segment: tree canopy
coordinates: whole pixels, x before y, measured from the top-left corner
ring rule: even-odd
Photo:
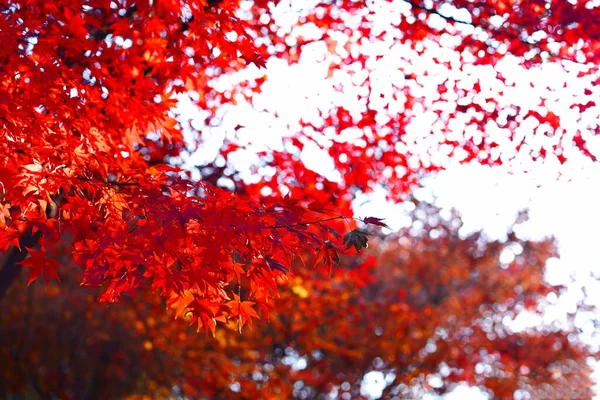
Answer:
[[[593,2],[545,1],[314,1],[297,9],[280,1],[132,0],[21,1],[4,0],[0,7],[0,249],[1,253],[0,297],[5,295],[23,265],[31,278],[62,279],[56,267],[67,262],[57,250],[66,242],[71,246],[73,262],[83,270],[82,284],[101,288],[100,300],[116,303],[123,294],[147,289],[188,311],[197,325],[214,333],[216,323],[232,319],[241,325],[272,311],[279,278],[287,275],[295,259],[310,255],[319,267],[331,272],[346,244],[359,250],[367,244],[363,224],[351,219],[353,196],[384,186],[392,200],[401,201],[424,174],[444,168],[446,160],[496,165],[523,159],[556,159],[562,163],[575,149],[595,160],[589,144],[599,127],[589,117],[597,114],[599,8]],[[248,64],[263,68],[269,58],[297,64],[315,45],[326,65],[331,98],[314,103],[314,111],[291,123],[279,146],[259,150],[254,164],[255,182],[244,181],[231,157],[253,147],[241,138],[242,124],[227,136],[215,160],[190,172],[181,162],[189,153],[201,148],[224,108],[255,97],[269,83],[268,74],[242,74]],[[584,85],[562,93],[555,80],[535,89],[535,95],[524,103],[513,96],[519,85],[505,65],[513,61],[521,72],[549,65],[576,75]],[[306,167],[300,156],[309,142],[327,154],[340,177],[335,181]],[[206,124],[193,124],[175,108],[183,95],[201,110]],[[559,98],[578,113],[575,121],[555,105]],[[432,119],[427,129],[414,129],[414,120],[425,115]],[[366,225],[382,224],[379,219],[369,218]]]

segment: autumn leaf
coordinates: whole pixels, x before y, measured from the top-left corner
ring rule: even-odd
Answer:
[[[176,293],[172,293],[170,298],[168,302],[167,301],[167,306],[175,310],[175,319],[183,315],[184,315],[184,310],[195,300],[194,295],[191,291],[187,290],[182,294]]]
[[[286,267],[278,261],[273,259],[269,257],[264,257],[265,260],[268,266],[273,270],[277,270],[281,272],[285,273],[289,272],[289,268]]]
[[[255,303],[250,301],[241,301],[238,295],[234,293],[234,299],[227,303],[231,310],[231,316],[238,321],[238,328],[240,333],[241,333],[243,326],[247,324],[252,329],[252,319],[259,317],[253,307]]]
[[[357,228],[352,231],[345,234],[343,240],[344,244],[346,245],[346,249],[348,249],[353,246],[359,254],[361,250],[368,247],[368,237],[370,234],[366,231]]]
[[[30,256],[24,260],[20,262],[21,265],[30,268],[30,273],[28,282],[28,286],[33,282],[43,273],[47,285],[51,277],[60,282],[60,279],[57,273],[56,268],[59,263],[57,260],[47,257],[44,246],[39,251],[34,249],[26,248]]]
[[[197,323],[197,332],[202,328],[204,328],[205,333],[211,332],[212,336],[215,336],[216,324],[216,314],[214,309],[207,300],[208,299],[194,298],[185,308],[189,310],[187,315],[191,316],[192,324]]]
[[[372,217],[367,217],[361,220],[366,224],[370,224],[379,226],[384,227],[389,229],[389,226],[381,221],[385,220],[384,219]]]
[[[315,212],[322,213],[328,213],[332,211],[329,207],[329,205],[330,204],[319,201],[314,201],[308,205],[308,209]]]

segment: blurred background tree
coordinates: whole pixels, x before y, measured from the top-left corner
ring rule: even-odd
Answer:
[[[155,297],[141,293],[138,298],[123,297],[121,304],[108,306],[96,303],[94,293],[80,286],[76,275],[65,275],[63,283],[36,281],[27,291],[25,277],[9,291],[0,313],[0,393],[3,398],[36,398],[86,399],[125,398],[256,399],[362,398],[378,396],[385,398],[412,398],[449,393],[460,383],[476,386],[494,398],[505,399],[520,398],[584,399],[592,397],[589,361],[594,354],[579,340],[572,322],[516,331],[510,327],[520,312],[542,313],[550,297],[559,294],[563,288],[544,284],[544,263],[557,253],[552,239],[536,241],[522,240],[510,230],[505,240],[493,241],[481,233],[460,236],[461,218],[454,212],[443,212],[431,205],[413,200],[411,227],[379,241],[365,258],[345,258],[330,278],[321,271],[310,268],[296,268],[287,280],[278,282],[286,286],[274,306],[277,312],[240,330],[235,321],[217,329],[215,337],[197,334],[183,313],[174,321],[178,310]],[[379,384],[367,384],[366,375],[379,378]]]

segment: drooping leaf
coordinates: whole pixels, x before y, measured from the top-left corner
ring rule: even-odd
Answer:
[[[231,310],[231,316],[237,320],[239,325],[239,330],[241,334],[243,326],[247,324],[252,328],[252,318],[258,318],[258,314],[256,312],[253,307],[255,303],[250,301],[241,301],[238,295],[234,293],[234,299],[229,302],[228,305]]]
[[[56,267],[60,264],[57,260],[47,257],[44,246],[39,250],[26,248],[30,256],[19,263],[23,266],[29,267],[30,271],[29,276],[28,285],[34,282],[43,273],[47,285],[51,277],[60,282],[60,279],[56,270]]]
[[[346,246],[346,249],[353,247],[359,254],[362,248],[368,248],[368,237],[370,234],[366,231],[357,228],[352,231],[345,234],[343,241]]]
[[[265,257],[265,260],[267,264],[272,270],[276,270],[285,273],[289,272],[289,268],[286,267],[278,261],[273,259],[269,257]]]

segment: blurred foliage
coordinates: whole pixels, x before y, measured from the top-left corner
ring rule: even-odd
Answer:
[[[78,273],[59,271],[63,283],[36,281],[29,288],[25,277],[11,288],[0,309],[0,397],[7,398],[32,398],[91,399],[128,398],[253,399],[324,398],[328,394],[345,399],[365,397],[361,387],[365,374],[379,370],[387,382],[382,398],[420,398],[427,393],[446,394],[461,382],[480,387],[494,398],[512,399],[516,390],[533,398],[590,398],[592,384],[588,362],[594,354],[577,340],[577,329],[546,326],[520,332],[510,330],[510,322],[521,312],[541,313],[547,294],[561,292],[562,288],[544,284],[544,263],[557,253],[553,240],[533,241],[519,239],[511,230],[503,241],[491,241],[481,233],[460,236],[461,221],[457,213],[444,213],[432,206],[413,200],[412,226],[379,242],[362,258],[344,258],[329,278],[323,271],[298,266],[283,284],[287,286],[274,305],[278,313],[260,319],[240,332],[235,321],[217,328],[215,337],[196,333],[184,318],[174,319],[175,311],[164,313],[167,303],[141,290],[134,299],[124,295],[119,305],[98,304],[89,289],[79,286]],[[508,263],[499,262],[502,252],[512,252],[514,260]],[[239,290],[242,301],[247,293]]]

